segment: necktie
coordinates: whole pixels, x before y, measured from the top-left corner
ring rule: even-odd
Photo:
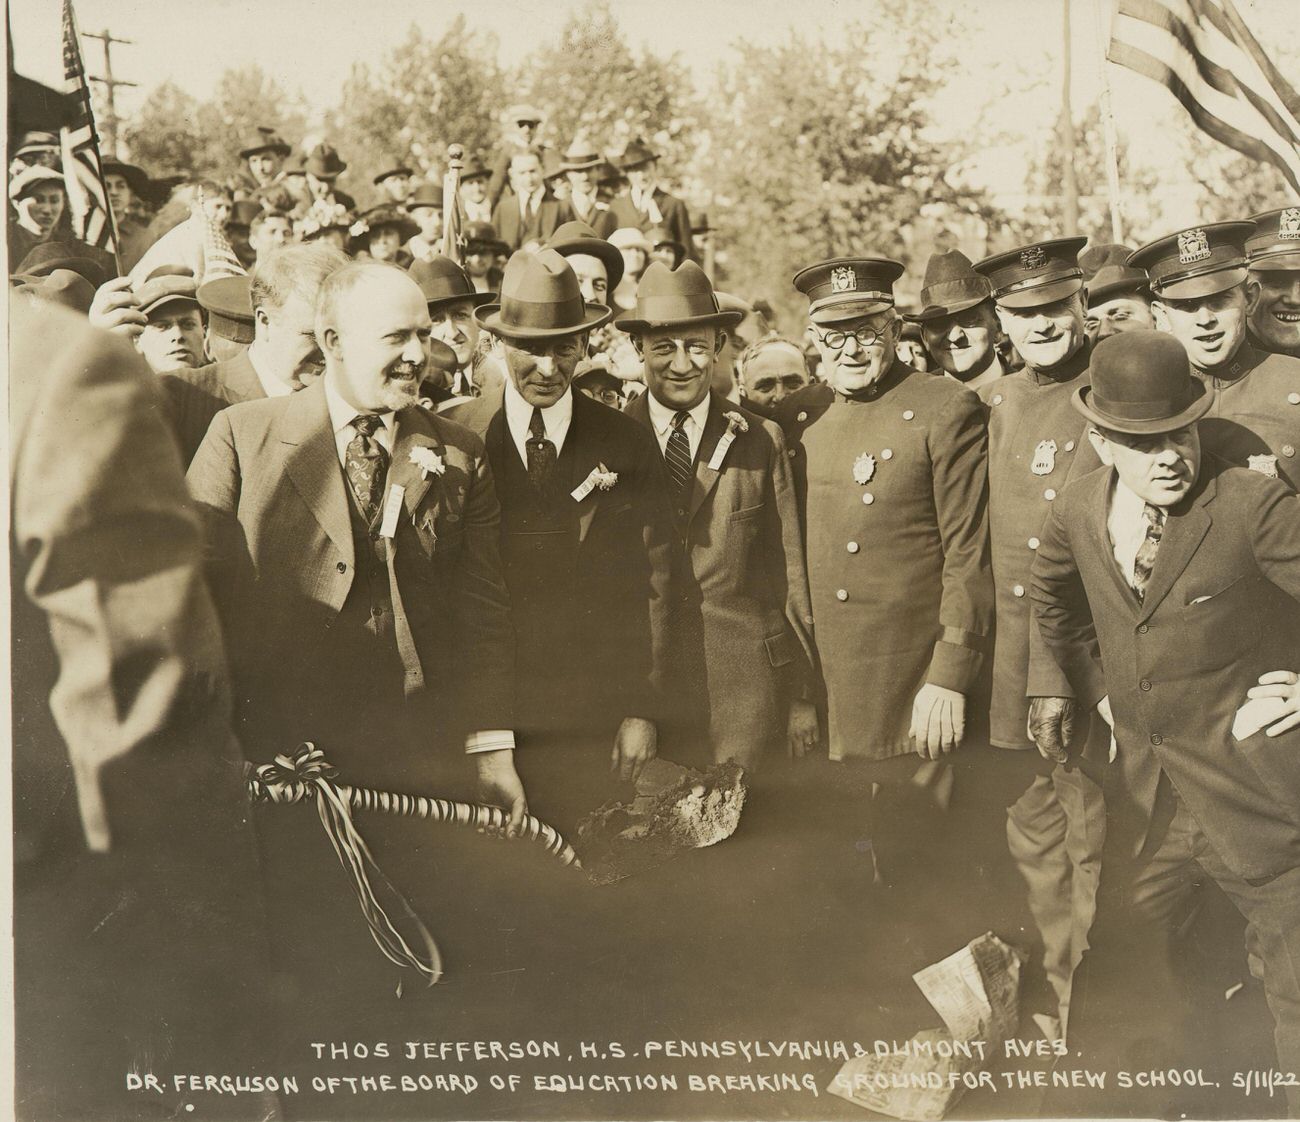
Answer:
[[[356,432],[345,450],[345,472],[362,516],[368,526],[374,523],[378,516],[387,468],[387,452],[374,436],[382,421],[378,415],[357,415],[351,422]]]
[[[543,416],[540,407],[534,407],[529,429],[529,438],[526,443],[527,457],[527,471],[530,482],[539,493],[544,493],[557,460],[557,451],[555,445],[547,438]]]
[[[684,411],[678,411],[673,418],[672,427],[665,450],[665,460],[673,488],[675,501],[680,504],[686,493],[693,475],[693,467],[689,439],[683,427],[690,415]]]
[[[1140,601],[1144,600],[1145,590],[1152,572],[1164,527],[1165,511],[1147,502],[1143,509],[1143,516],[1146,523],[1145,534],[1135,556],[1132,586]]]

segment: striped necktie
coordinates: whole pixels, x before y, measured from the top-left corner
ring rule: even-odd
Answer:
[[[677,411],[672,422],[672,429],[665,448],[665,460],[673,488],[675,500],[680,504],[686,493],[693,475],[693,469],[689,438],[684,427],[685,423],[689,418],[689,413],[685,411]]]
[[[1143,516],[1146,523],[1145,535],[1135,555],[1132,587],[1140,601],[1144,601],[1145,591],[1151,575],[1163,533],[1166,511],[1146,502],[1143,509]]]

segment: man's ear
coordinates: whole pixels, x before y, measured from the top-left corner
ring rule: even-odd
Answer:
[[[1172,333],[1172,326],[1168,316],[1166,305],[1154,298],[1150,305],[1154,324],[1157,330],[1167,333]]]
[[[1110,466],[1114,464],[1114,459],[1110,444],[1104,435],[1095,426],[1089,426],[1087,432],[1088,438],[1097,454],[1100,461],[1105,465]]]
[[[715,343],[715,357],[720,355],[728,340],[728,332],[719,329]]]
[[[630,333],[629,337],[637,354],[640,358],[644,359],[644,341],[642,336],[637,333]]]
[[[1248,317],[1253,317],[1258,306],[1262,293],[1262,285],[1256,280],[1250,277],[1246,284],[1246,292],[1247,296],[1246,309]]]
[[[338,356],[340,339],[337,330],[332,327],[327,327],[317,337],[318,343],[324,353],[336,357]]]

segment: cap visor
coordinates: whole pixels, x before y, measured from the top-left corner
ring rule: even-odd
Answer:
[[[1081,290],[1084,282],[1081,277],[1070,277],[1030,288],[1015,291],[995,298],[998,306],[1015,309],[1038,307],[1054,303]]]
[[[1191,405],[1171,417],[1146,420],[1133,420],[1115,417],[1093,408],[1090,401],[1091,386],[1082,386],[1073,393],[1071,401],[1075,409],[1092,423],[1109,430],[1130,435],[1153,435],[1176,431],[1199,419],[1207,413],[1213,403],[1213,398],[1202,382],[1194,381],[1195,389],[1199,396]]]
[[[1235,287],[1247,279],[1248,272],[1245,266],[1237,266],[1181,280],[1177,280],[1170,284],[1153,286],[1154,293],[1157,298],[1184,299],[1194,299],[1216,294]]]
[[[1250,272],[1289,271],[1300,271],[1300,247],[1291,250],[1260,254],[1250,261]]]
[[[885,311],[895,306],[890,302],[876,299],[860,300],[850,299],[827,306],[823,306],[811,311],[809,317],[812,322],[818,324],[841,322]]]

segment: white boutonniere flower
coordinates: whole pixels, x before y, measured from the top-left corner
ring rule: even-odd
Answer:
[[[735,440],[738,432],[748,432],[748,422],[739,412],[729,411],[723,415],[727,423],[726,431],[719,440],[708,466],[712,470],[719,470],[731,445]]]
[[[422,478],[428,479],[430,475],[441,476],[445,471],[445,460],[431,448],[423,446],[417,446],[410,451],[410,460],[421,470]]]
[[[728,429],[728,433],[732,435],[733,439],[736,432],[747,432],[749,427],[745,418],[738,412],[731,411],[724,414],[724,418],[727,422]]]
[[[618,479],[618,473],[609,471],[604,464],[600,463],[597,467],[593,468],[584,482],[571,492],[571,497],[576,501],[580,502],[595,490],[608,491],[614,487]]]

